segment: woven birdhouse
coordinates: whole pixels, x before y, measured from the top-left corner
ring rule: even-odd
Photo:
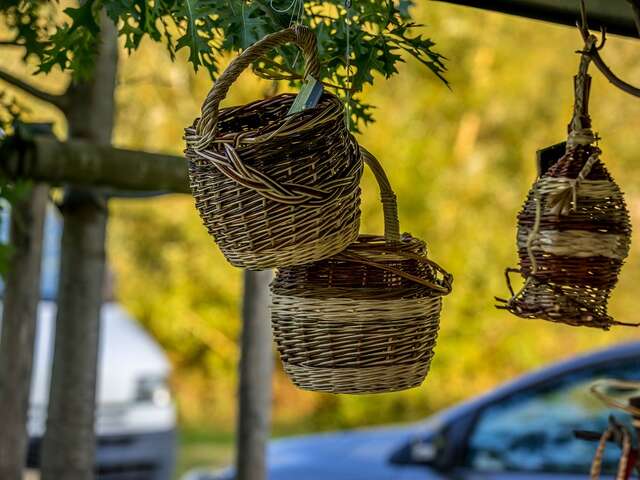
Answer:
[[[400,235],[395,198],[385,174],[376,159],[362,148],[366,163],[371,167],[381,187],[385,216],[385,236],[362,235],[342,252],[330,258],[306,265],[279,268],[271,286],[272,302],[271,313],[273,333],[285,371],[298,387],[308,390],[338,393],[374,393],[396,391],[420,385],[428,372],[438,334],[442,297],[451,291],[452,276],[428,258],[425,243],[409,234]]]
[[[328,93],[322,94],[316,106],[290,114],[296,95],[285,94],[240,106],[220,110],[219,105],[241,72],[273,48],[292,42],[302,50],[306,61],[305,78],[318,78],[319,66],[315,36],[307,27],[295,26],[265,37],[247,49],[228,66],[215,83],[202,106],[202,115],[185,132],[190,184],[197,208],[205,226],[231,264],[250,269],[263,269],[307,263],[328,257],[343,250],[356,239],[359,228],[360,180],[363,168],[358,145],[346,127],[343,104],[337,97]]]
[[[517,242],[520,265],[519,270],[507,270],[521,273],[525,284],[517,294],[511,288],[512,297],[499,306],[522,318],[536,318],[578,326],[587,326],[608,329],[612,325],[625,323],[615,321],[607,312],[607,304],[611,291],[616,285],[621,267],[629,251],[631,230],[628,212],[622,192],[605,167],[601,158],[601,150],[596,145],[597,138],[592,131],[587,106],[591,78],[586,74],[588,63],[584,56],[579,72],[575,79],[576,101],[565,153],[535,182],[518,216]]]

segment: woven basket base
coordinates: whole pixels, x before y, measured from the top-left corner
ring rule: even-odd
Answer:
[[[383,367],[355,368],[329,368],[305,367],[284,363],[284,369],[295,385],[302,389],[317,392],[352,394],[371,394],[398,391],[416,387],[421,385],[427,375],[431,360],[431,356],[424,361],[407,365],[398,365]]]
[[[553,285],[532,280],[519,294],[507,303],[506,309],[516,316],[527,319],[541,319],[573,326],[583,326],[608,330],[611,326],[624,324],[615,320],[607,314],[607,308],[608,292],[600,292],[595,289],[582,289],[566,285]]]
[[[253,270],[260,270],[278,267],[286,267],[308,263],[332,256],[344,250],[345,246],[352,242],[358,237],[359,223],[359,215],[340,230],[318,239],[299,244],[286,247],[256,251],[234,248],[229,249],[220,247],[225,257],[233,266]]]

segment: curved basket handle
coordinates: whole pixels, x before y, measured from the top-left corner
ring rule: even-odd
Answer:
[[[621,425],[619,427],[622,438],[622,453],[618,465],[618,469],[615,480],[627,480],[632,472],[633,465],[629,465],[631,449],[631,436],[625,426]],[[610,425],[600,438],[590,470],[590,480],[599,480],[602,469],[602,465],[607,442],[614,437],[615,433],[614,427]]]
[[[640,391],[640,382],[610,379],[604,379],[594,382],[590,387],[590,392],[607,406],[611,408],[619,409],[627,413],[632,416],[640,417],[640,408],[634,407],[633,405],[625,404],[615,399],[601,391],[601,389],[606,387]]]
[[[384,233],[386,244],[390,246],[400,243],[401,239],[399,225],[396,196],[391,186],[385,171],[375,156],[362,146],[360,146],[362,158],[374,175],[379,186],[384,215]],[[352,261],[379,268],[393,273],[416,283],[432,289],[444,295],[450,294],[452,286],[452,276],[436,263],[419,255],[408,252],[402,252],[397,254],[426,264],[442,275],[441,284],[431,282],[388,265],[369,260],[353,252],[342,252],[340,255]]]
[[[376,157],[365,148],[360,145],[360,149],[364,161],[371,170],[375,177],[379,186],[381,199],[383,205],[384,219],[384,234],[387,244],[394,244],[400,242],[400,235],[396,196],[392,188],[384,170]]]
[[[301,50],[305,59],[305,67],[304,78],[310,75],[315,77],[319,75],[320,66],[317,49],[317,42],[314,34],[307,26],[297,25],[266,36],[246,49],[230,63],[223,73],[218,77],[203,103],[201,111],[201,117],[197,122],[196,129],[197,139],[192,146],[196,149],[203,149],[210,145],[215,136],[220,104],[227,94],[231,86],[243,71],[249,66],[274,48],[290,43],[296,44]]]

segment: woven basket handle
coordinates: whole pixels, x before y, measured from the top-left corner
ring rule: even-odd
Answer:
[[[391,186],[385,171],[375,156],[362,146],[360,147],[362,158],[371,170],[375,177],[379,186],[384,215],[385,240],[387,245],[399,244],[401,239],[399,225],[396,196]],[[379,268],[390,272],[437,291],[445,295],[451,292],[452,276],[435,262],[409,252],[402,252],[403,256],[429,265],[443,277],[441,285],[413,275],[391,266],[369,260],[353,252],[345,253],[343,251],[342,255],[354,261]]]
[[[304,78],[310,75],[315,77],[319,76],[320,66],[317,49],[317,42],[314,34],[307,26],[297,25],[266,36],[246,49],[230,63],[223,73],[218,77],[203,103],[201,111],[201,116],[196,126],[196,133],[199,138],[194,147],[198,149],[203,149],[210,145],[215,136],[220,104],[227,94],[231,86],[245,69],[274,48],[290,43],[296,44],[303,53],[305,60]]]
[[[364,147],[360,146],[360,150],[364,161],[372,171],[376,179],[380,189],[381,200],[383,205],[384,221],[384,234],[387,244],[394,244],[400,242],[400,235],[396,196],[391,186],[387,176],[378,160]]]

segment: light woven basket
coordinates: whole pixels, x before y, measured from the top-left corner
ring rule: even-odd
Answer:
[[[288,115],[295,95],[285,94],[241,106],[219,110],[219,105],[241,72],[273,48],[292,42],[302,50],[306,61],[305,76],[318,77],[319,67],[315,36],[307,27],[296,26],[267,36],[247,49],[228,66],[215,83],[202,105],[202,116],[185,130],[190,183],[196,205],[205,226],[231,264],[250,269],[264,269],[306,263],[328,257],[342,250],[358,236],[360,195],[359,184],[363,167],[357,143],[346,127],[342,102],[332,94],[324,93],[316,107]]]
[[[512,296],[509,300],[499,299],[499,306],[522,318],[537,318],[577,326],[589,326],[607,330],[613,325],[633,325],[614,320],[606,311],[610,293],[616,284],[621,267],[629,251],[631,230],[628,212],[622,192],[610,175],[600,159],[601,150],[595,144],[597,138],[592,131],[587,108],[591,78],[586,74],[589,60],[584,56],[575,83],[575,105],[566,152],[550,169],[535,182],[518,217],[517,241],[520,269],[507,269],[507,282]],[[512,288],[508,277],[511,272],[521,273],[526,282],[517,294]]]
[[[407,234],[400,235],[395,196],[379,163],[366,150],[361,149],[366,163],[370,166],[380,186],[385,218],[385,236],[362,235],[344,251],[330,258],[307,265],[279,268],[271,285],[272,300],[271,315],[274,336],[286,373],[299,388],[315,391],[358,394],[396,391],[420,385],[428,372],[437,338],[441,307],[441,297],[451,291],[452,276],[428,258],[424,242]]]

